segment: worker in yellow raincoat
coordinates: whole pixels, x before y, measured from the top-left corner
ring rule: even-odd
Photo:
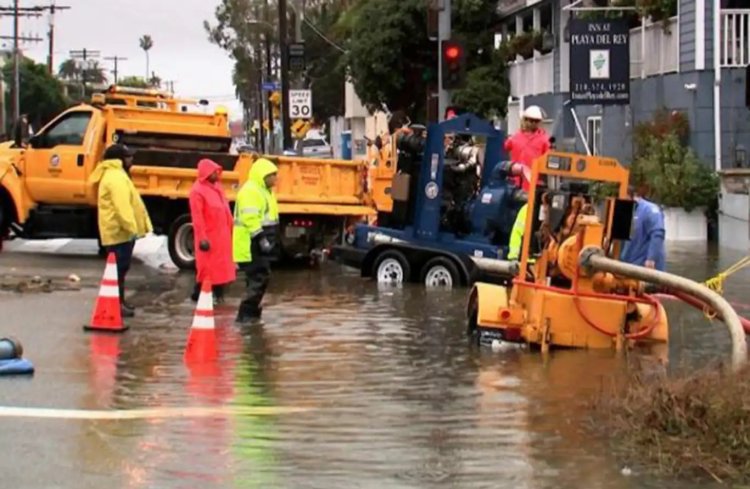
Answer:
[[[276,165],[267,159],[261,158],[253,162],[248,179],[237,194],[234,213],[233,252],[234,260],[245,274],[246,296],[240,305],[236,320],[240,323],[246,323],[260,318],[262,314],[261,303],[270,279],[270,263],[278,258],[279,252],[278,238],[279,226],[278,204],[272,190],[276,183],[278,170]]]
[[[114,144],[105,150],[102,161],[94,170],[89,178],[89,182],[97,186],[98,224],[101,242],[108,252],[116,255],[121,309],[124,317],[134,317],[135,308],[125,301],[125,277],[131,264],[135,241],[151,232],[153,228],[148,213],[141,197],[129,176],[129,171],[133,164],[134,153],[126,146],[121,144]]]

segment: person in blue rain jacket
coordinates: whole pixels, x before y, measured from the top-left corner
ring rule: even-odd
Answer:
[[[640,195],[631,187],[629,191],[630,195],[635,201],[635,206],[633,222],[630,240],[625,242],[619,260],[631,264],[664,271],[666,259],[664,214],[659,206]]]

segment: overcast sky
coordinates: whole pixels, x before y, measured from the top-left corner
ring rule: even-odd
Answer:
[[[213,21],[215,8],[220,0],[56,0],[57,5],[71,6],[69,10],[59,11],[55,18],[55,67],[70,56],[68,51],[86,49],[101,51],[101,65],[111,70],[114,65],[102,58],[116,55],[129,58],[119,63],[119,76],[135,75],[144,77],[146,70],[145,54],[139,47],[139,38],[146,33],[152,36],[155,45],[150,52],[150,69],[163,79],[175,81],[175,92],[180,96],[206,98],[214,104],[223,104],[229,108],[233,118],[241,117],[240,106],[235,97],[231,76],[233,62],[224,51],[209,42],[203,27],[203,20]],[[42,37],[44,42],[21,44],[24,55],[46,64],[48,48],[47,34],[49,19],[46,14],[38,19],[21,17],[20,32],[24,35]],[[12,17],[3,17],[0,23],[3,36],[13,36]],[[20,0],[20,6],[48,5],[50,0]],[[12,41],[1,40],[5,49],[12,48]],[[3,6],[12,6],[12,0],[4,0]]]

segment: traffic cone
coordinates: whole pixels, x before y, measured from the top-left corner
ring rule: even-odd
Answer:
[[[88,331],[121,332],[127,331],[128,327],[123,325],[120,300],[117,268],[115,254],[111,252],[108,256],[106,265],[99,292],[92,316],[90,325],[84,325],[84,330]]]
[[[184,355],[185,363],[206,362],[217,359],[217,353],[213,304],[212,287],[208,280],[204,280],[202,286]]]

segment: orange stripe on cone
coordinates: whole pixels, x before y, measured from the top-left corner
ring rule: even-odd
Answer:
[[[184,355],[184,359],[186,363],[197,363],[214,361],[218,357],[217,352],[213,306],[212,286],[207,279],[202,283],[201,293],[196,308]]]
[[[90,324],[84,326],[84,330],[91,331],[98,331],[118,333],[126,330],[129,328],[123,324],[120,301],[117,269],[115,253],[109,253],[98,295],[91,318]]]

